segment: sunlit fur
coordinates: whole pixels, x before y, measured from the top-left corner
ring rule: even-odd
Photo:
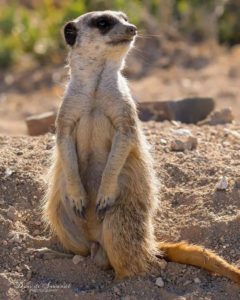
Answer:
[[[116,45],[110,45],[106,43],[117,35],[122,33],[127,22],[121,17],[121,13],[108,11],[106,12],[96,12],[84,15],[74,20],[78,30],[77,42],[71,49],[69,54],[70,80],[66,89],[56,122],[57,130],[57,140],[51,169],[48,178],[48,187],[43,206],[43,215],[46,222],[57,236],[66,249],[84,256],[91,254],[96,263],[100,266],[106,268],[110,266],[114,269],[116,276],[120,278],[148,272],[151,266],[157,264],[161,255],[170,260],[199,266],[226,276],[240,283],[240,273],[238,269],[232,266],[212,252],[199,246],[189,245],[185,243],[158,243],[154,235],[154,215],[159,205],[156,195],[159,184],[155,175],[152,158],[138,118],[136,105],[132,98],[126,81],[121,72],[125,57],[133,42]],[[119,19],[119,24],[107,35],[101,35],[97,29],[89,28],[86,24],[86,20],[97,14],[110,14]],[[86,206],[85,219],[75,214],[73,210],[74,205],[82,215]],[[96,206],[100,209],[106,210],[105,214],[99,218]]]

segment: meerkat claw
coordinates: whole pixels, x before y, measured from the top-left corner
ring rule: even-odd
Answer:
[[[109,198],[105,199],[107,200],[99,201],[96,206],[96,210],[95,210],[99,218],[99,219],[103,219],[105,214],[110,208],[111,207],[110,203],[110,199]]]
[[[70,202],[73,210],[76,216],[82,218],[82,219],[86,219],[85,215],[86,211],[86,208],[83,204],[82,206],[83,201],[81,200],[80,199],[80,203],[79,207],[76,205],[74,200],[66,196],[65,199],[66,202]]]
[[[79,212],[80,217],[84,219],[86,219],[86,208],[83,206],[81,210],[78,210]]]
[[[79,208],[78,209],[75,205],[73,208],[75,215],[83,219],[86,219],[85,212],[86,214],[86,210],[85,207]]]

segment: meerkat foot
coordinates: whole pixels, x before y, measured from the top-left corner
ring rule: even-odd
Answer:
[[[106,270],[111,268],[111,266],[109,260],[105,251],[102,247],[98,242],[93,242],[91,246],[91,259],[93,260],[96,265],[102,269]]]
[[[36,249],[29,249],[29,253],[30,252],[37,255],[38,257],[46,259],[50,259],[65,258],[72,258],[74,254],[62,252],[58,251],[45,247],[42,248]]]

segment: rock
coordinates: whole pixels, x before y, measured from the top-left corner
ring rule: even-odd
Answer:
[[[172,140],[170,146],[171,151],[177,151],[192,150],[196,149],[197,145],[197,138],[190,136],[188,137],[186,139],[186,137],[179,139]]]
[[[194,277],[194,283],[199,284],[201,283],[201,280],[200,279],[196,277],[195,279]]]
[[[54,125],[56,117],[56,113],[54,112],[47,112],[42,114],[36,115],[34,115],[30,117],[26,118],[26,122],[28,130],[29,135],[34,136],[44,134],[48,132],[53,132]]]
[[[158,277],[155,282],[155,283],[157,286],[162,288],[163,286],[164,288],[164,283],[162,278],[160,277]]]
[[[161,146],[162,145],[166,145],[167,143],[167,141],[165,139],[161,138],[160,141]]]
[[[219,181],[216,186],[216,190],[221,191],[225,191],[228,187],[228,182],[226,177],[224,176],[223,175]]]
[[[172,130],[172,134],[176,136],[192,136],[192,134],[191,130],[183,128],[179,128],[179,129]]]
[[[4,177],[6,178],[11,176],[14,172],[15,171],[9,168],[8,167],[5,171],[5,175],[4,173],[5,176]]]
[[[178,127],[182,124],[178,121],[172,120],[171,123],[172,124],[177,127]]]
[[[231,123],[234,119],[234,117],[231,109],[229,108],[225,108],[217,111],[214,111],[204,120],[198,123],[198,125],[218,125],[222,124]]]
[[[9,217],[12,221],[16,221],[17,219],[17,213],[16,209],[12,206],[10,206],[7,212],[7,213],[8,219]]]
[[[79,255],[75,255],[72,259],[73,263],[76,265],[80,262],[84,260],[84,257],[83,257]]]

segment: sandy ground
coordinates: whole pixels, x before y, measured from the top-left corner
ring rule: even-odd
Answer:
[[[0,274],[0,299],[122,299],[126,300],[143,299],[202,299],[233,300],[240,299],[240,288],[229,280],[206,272],[197,268],[168,262],[166,270],[144,277],[115,282],[113,271],[100,271],[89,258],[84,258],[78,265],[74,265],[71,258],[57,259],[47,259],[35,254],[34,249],[47,246],[56,247],[56,243],[50,244],[49,232],[45,229],[41,220],[39,206],[44,189],[44,177],[48,167],[55,136],[49,134],[37,138],[0,136]],[[240,200],[239,162],[240,158],[240,123],[224,126],[187,126],[165,122],[161,123],[149,122],[143,124],[144,130],[151,145],[155,161],[155,166],[161,182],[160,204],[157,219],[157,236],[162,239],[173,240],[187,240],[212,249],[234,264],[240,265]],[[197,150],[181,152],[170,151],[171,140],[175,138],[174,132],[180,128],[189,129],[198,140]],[[227,176],[228,186],[226,191],[216,191],[215,186],[222,175]],[[161,288],[155,284],[157,277],[162,277],[165,286]]]
[[[134,97],[139,101],[157,101],[184,98],[188,96],[210,96],[215,99],[217,107],[232,107],[236,120],[233,124],[224,126],[187,126],[169,122],[157,123],[153,122],[143,123],[145,133],[152,146],[156,169],[161,183],[160,203],[158,215],[156,219],[157,227],[156,233],[159,239],[176,241],[185,240],[213,249],[229,261],[240,266],[240,176],[239,172],[240,158],[240,46],[228,50],[212,47],[188,45],[179,41],[170,44],[165,40],[148,39],[147,43],[137,46],[128,60],[127,76]],[[194,267],[168,262],[166,270],[144,277],[115,282],[113,271],[100,271],[89,258],[85,258],[77,265],[73,265],[72,258],[56,259],[47,259],[34,253],[34,249],[45,247],[59,248],[58,243],[51,241],[49,232],[45,229],[41,219],[39,205],[44,192],[44,178],[48,168],[55,137],[50,134],[36,138],[28,138],[24,118],[33,114],[57,109],[63,92],[67,71],[62,66],[34,67],[23,59],[21,68],[0,73],[0,241],[0,299],[121,299],[125,300],[146,299],[214,299],[219,300],[240,299],[240,287],[226,279],[216,276]],[[180,128],[189,129],[198,141],[197,150],[173,153],[170,148],[171,141],[177,137],[173,133]],[[227,176],[228,186],[227,191],[216,191],[215,187],[221,176]],[[157,287],[156,280],[159,276],[163,279],[164,287]]]

